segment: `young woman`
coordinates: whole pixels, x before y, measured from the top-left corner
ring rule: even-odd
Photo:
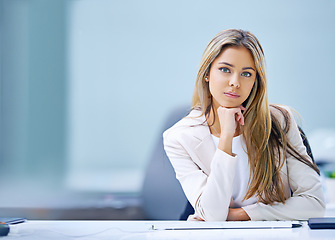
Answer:
[[[164,148],[175,170],[176,174],[189,201],[195,210],[195,214],[189,216],[188,220],[220,221],[235,220],[305,220],[311,217],[323,217],[325,206],[323,192],[319,177],[319,171],[307,153],[298,128],[288,106],[268,105],[264,54],[261,46],[255,36],[249,32],[240,30],[230,29],[221,32],[214,37],[208,45],[203,55],[198,73],[194,92],[191,112],[164,133]]]

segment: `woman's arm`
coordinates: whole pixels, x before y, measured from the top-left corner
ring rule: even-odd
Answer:
[[[206,175],[194,162],[203,162],[203,158],[198,161],[193,161],[199,157],[194,154],[194,148],[188,146],[186,140],[188,136],[182,134],[175,129],[164,132],[164,148],[176,172],[177,178],[180,182],[187,197],[194,208],[196,213],[204,220],[211,221],[223,221],[227,219],[233,188],[233,184],[237,158],[232,151],[232,142],[238,124],[244,124],[244,119],[241,110],[245,110],[243,106],[236,108],[230,108],[218,107],[217,112],[221,131],[219,145],[212,159],[210,169],[210,174]],[[175,133],[166,133],[170,131]],[[211,138],[210,134],[208,137]],[[213,144],[212,139],[210,140]]]
[[[208,176],[192,159],[198,158],[188,141],[187,136],[176,129],[171,129],[164,133],[164,148],[175,170],[177,179],[179,180],[186,196],[195,210],[195,213],[202,219],[206,221],[225,221],[227,217],[232,194],[232,188],[234,179],[237,156],[234,157],[218,149],[216,150],[211,162],[211,171]]]
[[[205,159],[196,159],[199,157],[194,152],[196,146],[188,143],[189,136],[176,128],[172,128],[164,133],[164,148],[175,170],[177,178],[180,182],[185,193],[191,204],[194,208],[196,213],[204,220],[209,221],[223,221],[227,219],[233,188],[233,184],[235,173],[236,163],[238,159],[232,151],[232,141],[238,124],[244,124],[244,119],[241,110],[245,110],[243,106],[236,108],[230,108],[218,107],[217,112],[221,131],[218,149],[217,148],[211,162],[209,175],[205,174],[201,168],[194,163],[201,162]],[[213,141],[208,134],[209,142],[205,142],[209,148]],[[192,128],[188,127],[189,132]],[[201,126],[206,128],[209,126]]]
[[[275,203],[272,205],[267,205],[262,203],[258,203],[244,207],[243,208],[252,220],[306,220],[312,217],[321,217],[324,215],[325,207],[324,197],[319,175],[311,168],[290,155],[287,156],[286,163],[289,185],[292,192],[291,197],[286,200],[285,204],[279,203]],[[287,109],[290,115],[291,122],[290,123],[290,129],[288,133],[288,137],[291,143],[299,152],[301,154],[309,158],[305,147],[301,138],[297,125],[294,120],[293,116],[289,109]],[[284,174],[286,169],[282,169],[282,174]]]

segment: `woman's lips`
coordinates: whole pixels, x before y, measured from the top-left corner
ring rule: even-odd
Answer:
[[[237,94],[232,92],[225,92],[224,94],[228,97],[232,98],[236,98],[241,97]]]

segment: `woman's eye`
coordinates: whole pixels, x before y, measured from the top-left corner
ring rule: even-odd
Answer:
[[[245,77],[250,77],[253,75],[251,73],[247,72],[243,72],[241,75]]]
[[[224,67],[223,67],[219,69],[221,71],[227,73],[231,72],[230,71],[228,68]]]

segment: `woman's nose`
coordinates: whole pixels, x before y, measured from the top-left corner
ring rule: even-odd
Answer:
[[[233,75],[229,82],[229,84],[232,88],[233,87],[239,88],[240,87],[239,76],[235,75]]]

